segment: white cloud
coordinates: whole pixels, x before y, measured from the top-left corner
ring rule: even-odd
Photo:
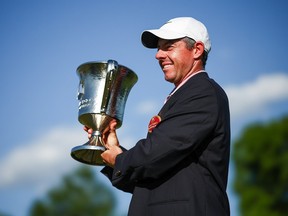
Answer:
[[[259,77],[255,80],[251,82],[246,83],[239,85],[229,86],[225,88],[227,94],[230,102],[231,117],[241,117],[245,115],[257,112],[262,109],[264,109],[269,104],[274,103],[278,101],[284,100],[288,100],[288,75],[284,73],[279,73],[277,74],[269,74],[263,75]]]
[[[85,132],[75,128],[56,127],[29,143],[24,143],[20,145],[4,158],[0,162],[0,171],[1,175],[0,182],[0,187],[10,186],[22,184],[37,187],[39,188],[48,185],[57,180],[67,172],[74,168],[76,164],[70,155],[71,148],[84,143],[85,141]]]
[[[9,191],[9,197],[2,196],[1,198],[9,201],[17,205],[21,204],[22,208],[26,211],[35,197],[41,197],[51,188],[59,183],[64,175],[71,172],[81,164],[70,156],[71,149],[76,146],[84,144],[88,139],[85,132],[80,128],[74,128],[62,126],[58,126],[51,129],[45,134],[39,136],[29,142],[19,144],[17,148],[13,150],[5,157],[0,160],[0,171],[1,175],[0,180],[0,191],[3,191],[7,193],[7,188]],[[125,145],[126,148],[132,147],[135,143],[132,138],[124,134],[119,131],[118,136],[122,136],[121,140]],[[120,192],[115,191],[117,195],[121,198],[120,202],[125,209],[129,203],[130,197]],[[25,188],[29,189],[29,193],[25,195],[26,200],[21,199],[23,191]],[[99,180],[111,185],[104,176],[99,175]],[[102,167],[94,166],[95,170],[102,169]],[[23,209],[17,214],[19,215],[23,215]],[[4,206],[0,206],[3,210]]]
[[[46,190],[62,178],[64,174],[66,174],[74,169],[81,164],[73,159],[70,155],[71,149],[76,146],[81,145],[88,141],[86,134],[81,128],[60,127],[53,128],[45,134],[36,138],[30,142],[19,144],[17,148],[13,150],[4,158],[0,162],[0,171],[1,175],[0,182],[0,188],[19,186],[29,187],[34,190],[40,193]],[[125,148],[131,148],[135,143],[132,137],[121,130],[118,135],[122,143],[125,143]]]

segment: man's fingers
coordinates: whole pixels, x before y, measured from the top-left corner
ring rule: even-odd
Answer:
[[[86,126],[83,127],[84,131],[85,131],[90,134],[94,133],[93,132],[93,129]]]
[[[110,130],[116,130],[117,122],[115,119],[111,121],[110,126]]]

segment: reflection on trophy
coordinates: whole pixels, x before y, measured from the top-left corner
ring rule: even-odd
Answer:
[[[72,148],[71,155],[74,159],[80,162],[91,165],[104,165],[103,161],[101,157],[101,153],[106,150],[101,137],[102,132],[108,127],[112,119],[116,119],[117,123],[117,128],[121,127],[123,119],[124,111],[127,98],[131,89],[138,80],[137,76],[133,71],[126,67],[118,64],[115,60],[109,60],[106,62],[90,62],[80,65],[77,69],[77,73],[80,79],[78,93],[79,106],[78,119],[81,124],[93,129],[92,136],[88,142],[82,145]]]

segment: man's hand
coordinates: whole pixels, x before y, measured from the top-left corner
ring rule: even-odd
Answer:
[[[112,120],[114,121],[111,121],[108,128],[103,132],[102,139],[104,143],[107,150],[102,153],[101,156],[103,159],[104,163],[111,167],[114,167],[117,155],[123,152],[121,148],[120,147],[119,141],[117,137],[116,130],[117,121],[116,120]]]
[[[101,155],[102,158],[105,164],[111,167],[114,167],[117,155],[123,152],[121,148],[117,137],[116,130],[117,122],[116,120],[112,120],[109,125],[102,133],[102,140],[106,149]],[[86,126],[84,126],[84,130],[88,133],[88,137],[89,139],[92,137],[93,129],[89,128]]]
[[[85,125],[83,129],[88,133],[88,138],[90,139],[92,137],[93,129],[89,128],[86,126]]]

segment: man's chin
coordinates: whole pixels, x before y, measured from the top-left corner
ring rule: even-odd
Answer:
[[[173,80],[171,78],[164,76],[166,77],[164,77],[167,82],[173,83]]]

